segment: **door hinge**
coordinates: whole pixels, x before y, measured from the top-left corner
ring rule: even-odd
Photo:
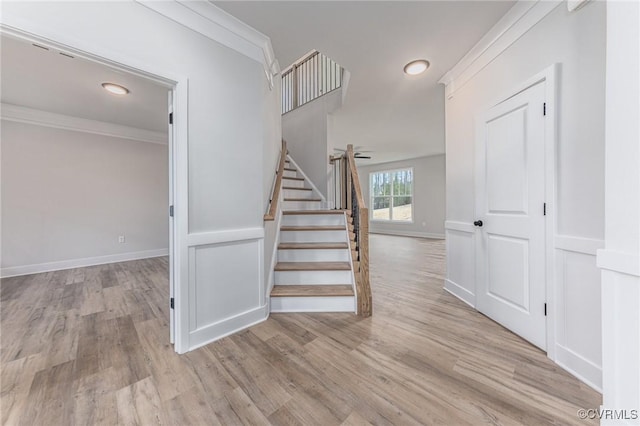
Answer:
[[[547,303],[544,303],[544,316],[547,316]]]
[[[169,216],[172,217],[174,216],[174,206],[172,205],[170,206],[169,207]]]
[[[543,203],[543,215],[546,216],[546,203]]]
[[[170,298],[170,308],[173,309],[174,309],[174,298],[172,298],[174,297]]]
[[[543,115],[546,116],[546,103],[543,103]]]
[[[169,124],[173,124],[173,112],[172,112],[170,113],[169,114]]]

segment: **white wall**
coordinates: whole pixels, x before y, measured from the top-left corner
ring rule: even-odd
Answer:
[[[638,2],[626,2],[610,1],[607,5],[607,34],[606,155],[606,166],[605,249],[598,252],[598,265],[602,270],[603,384],[603,406],[606,416],[601,420],[601,425],[638,425],[640,413],[640,31],[640,6]],[[616,417],[610,411],[615,409]]]
[[[329,161],[330,149],[328,141],[328,115],[342,104],[342,95],[343,89],[338,89],[287,113],[282,116],[282,134],[287,143],[290,155],[322,194],[327,197],[329,193]]]
[[[363,195],[368,206],[371,207],[369,176],[371,172],[413,167],[414,177],[413,223],[393,223],[381,221],[370,221],[370,232],[378,233],[434,238],[444,238],[445,206],[445,155],[436,155],[395,162],[366,166],[358,165],[358,170],[361,181]]]
[[[471,304],[475,304],[474,241],[474,118],[521,83],[555,63],[559,63],[556,162],[556,200],[547,200],[549,207],[556,211],[555,248],[556,276],[547,278],[555,281],[555,294],[548,295],[551,320],[555,322],[555,345],[548,348],[549,356],[596,388],[601,387],[600,308],[600,284],[595,262],[595,250],[603,245],[604,227],[604,184],[605,2],[590,2],[576,12],[567,12],[566,2],[562,2],[539,22],[500,53],[468,80],[450,83],[448,94],[454,94],[446,100],[447,259],[448,263],[446,288]],[[500,47],[503,41],[499,39],[485,55]],[[537,10],[550,6],[541,2],[531,10]],[[514,28],[529,20],[522,18]]]
[[[274,106],[265,99],[269,90],[266,76],[272,73],[263,62],[271,63],[264,47],[270,46],[268,41],[240,22],[226,16],[208,2],[108,2],[15,2],[2,4],[2,23],[14,28],[151,73],[178,81],[178,109],[175,115],[175,129],[180,139],[178,145],[179,184],[177,189],[176,214],[179,242],[176,273],[180,283],[176,296],[176,349],[180,352],[189,350],[266,318],[267,308],[264,302],[263,227],[265,177],[263,152],[269,130],[265,130],[267,111]]]
[[[168,253],[168,145],[156,144],[14,122],[3,121],[0,131],[2,158],[2,275],[38,272],[80,263],[87,258],[110,256],[106,259],[143,257]],[[117,243],[120,235],[125,235],[125,244]]]

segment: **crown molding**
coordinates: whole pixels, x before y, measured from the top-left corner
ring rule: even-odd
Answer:
[[[3,120],[74,131],[112,137],[165,145],[168,143],[168,135],[163,133],[105,122],[74,117],[30,108],[26,107],[3,103],[0,107],[0,118]]]
[[[452,98],[455,92],[459,89],[485,67],[558,6],[562,4],[562,0],[537,0],[533,2],[526,0],[519,0],[478,42],[465,56],[438,81],[441,84],[445,85],[445,95],[447,99]]]
[[[155,12],[160,14],[177,23],[261,63],[271,88],[274,84],[274,76],[280,72],[280,68],[274,54],[270,38],[214,5],[208,1],[194,1],[176,0],[170,1],[134,0],[138,3]]]

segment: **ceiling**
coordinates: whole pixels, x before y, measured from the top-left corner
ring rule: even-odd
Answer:
[[[34,46],[28,42],[3,35],[0,37],[1,63],[1,87],[0,98],[1,102],[82,118],[112,123],[159,132],[167,133],[168,89],[148,79],[108,67],[101,64],[80,58],[72,58],[61,55],[59,50],[51,48],[47,50]],[[125,96],[112,95],[101,87],[102,82],[113,82],[127,87],[131,92]]]
[[[331,135],[337,147],[344,147],[349,143],[373,151],[371,160],[360,160],[364,165],[444,153],[444,88],[436,82],[467,53],[477,42],[513,5],[514,1],[215,1],[216,5],[270,37],[277,58],[283,69],[314,48],[334,59],[351,73],[345,104],[331,118]],[[403,73],[404,64],[419,58],[429,59],[431,66],[424,75],[411,77]]]

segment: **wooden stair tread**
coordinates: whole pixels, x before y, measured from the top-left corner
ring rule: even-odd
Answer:
[[[278,262],[275,266],[274,270],[277,271],[346,271],[351,270],[351,266],[349,262]]]
[[[297,169],[291,168],[289,168],[285,167],[284,170],[287,171],[297,171]]]
[[[309,226],[281,226],[280,229],[282,231],[341,231],[345,230],[345,227],[341,225],[318,225],[316,226],[313,225]]]
[[[312,189],[311,188],[295,187],[283,186],[283,189],[288,190],[293,190],[308,191],[312,191]]]
[[[280,243],[277,248],[281,250],[302,249],[348,249],[349,247],[348,243],[342,242],[337,242],[333,243],[329,242],[310,242],[304,243],[289,242],[285,243]]]
[[[311,201],[316,202],[323,201],[319,198],[284,198],[284,201]]]
[[[333,209],[331,210],[289,210],[283,211],[283,215],[309,215],[338,214],[342,214],[347,213],[347,215],[351,215],[351,211],[341,210],[337,210]]]
[[[294,180],[300,181],[304,181],[306,179],[302,177],[289,177],[283,176],[283,179]]]
[[[275,285],[271,292],[271,297],[315,297],[348,296],[354,296],[352,285]]]

